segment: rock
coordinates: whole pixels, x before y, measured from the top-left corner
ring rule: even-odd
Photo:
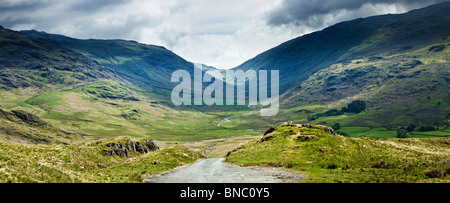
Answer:
[[[159,150],[159,147],[155,144],[153,140],[146,139],[145,142],[146,147],[151,151],[155,151]]]
[[[125,145],[124,143],[116,144],[118,143],[108,143],[110,144],[105,145],[111,149],[112,150],[104,150],[106,154],[106,155],[113,156],[117,155],[118,156],[123,157],[121,158],[131,157],[128,152],[128,150]]]
[[[108,156],[114,156],[116,155],[122,157],[122,158],[131,157],[131,152],[137,152],[141,154],[146,154],[150,152],[151,151],[155,151],[159,150],[159,147],[151,140],[147,139],[143,142],[145,143],[132,141],[117,143],[109,143],[104,145],[112,150],[104,150],[105,154]]]
[[[284,168],[293,168],[293,165],[289,163],[286,163],[284,166]]]
[[[265,135],[269,134],[275,131],[275,128],[273,127],[269,129],[263,134]]]
[[[326,126],[322,125],[318,125],[304,124],[297,124],[296,127],[300,127],[301,129],[301,127],[312,128],[321,129],[334,135],[336,135],[335,130],[333,128]]]
[[[12,112],[19,118],[23,121],[27,123],[35,123],[39,121],[39,117],[36,115],[29,113],[25,111],[19,110],[13,110]]]
[[[107,166],[103,164],[99,163],[98,165],[97,163],[98,168],[107,168]]]
[[[430,52],[439,52],[445,49],[447,47],[444,45],[436,45],[438,46],[434,46],[429,49]]]
[[[317,140],[320,138],[315,135],[300,135],[296,138],[294,139],[300,141],[306,141]]]
[[[51,125],[41,120],[40,119],[37,115],[30,113],[27,112],[22,110],[13,110],[12,112],[20,119],[26,123],[32,125],[45,126],[49,126]]]
[[[52,75],[56,73],[55,72],[52,68],[48,67],[47,69],[46,67],[46,72],[42,73],[41,76],[43,77],[47,77]]]
[[[145,145],[139,142],[136,142],[135,147],[136,145],[136,147],[135,151],[141,153],[141,154],[145,154],[148,153],[148,149],[144,146]]]
[[[259,141],[258,139],[257,144],[265,142],[270,140],[274,138],[275,136],[271,134],[270,134],[263,136]]]

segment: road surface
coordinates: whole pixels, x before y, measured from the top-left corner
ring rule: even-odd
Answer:
[[[212,159],[205,159],[188,166],[183,167],[162,175],[153,177],[145,181],[147,183],[273,183],[296,182],[302,179],[302,174],[296,172],[277,170],[266,168],[249,168],[223,163],[224,158],[216,158]]]

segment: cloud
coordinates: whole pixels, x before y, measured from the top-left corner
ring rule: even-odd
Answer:
[[[364,17],[381,14],[392,13],[399,13],[433,4],[445,0],[431,0],[427,1],[421,0],[338,0],[284,0],[267,15],[267,23],[272,26],[288,25],[289,24],[298,25],[319,27],[323,26],[329,22],[335,23],[344,20],[349,20],[358,17]],[[330,20],[330,18],[334,18],[334,20]]]

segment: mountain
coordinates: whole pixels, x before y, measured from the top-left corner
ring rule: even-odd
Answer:
[[[450,42],[450,2],[446,2],[411,11],[404,14],[376,16],[339,23],[322,30],[291,40],[263,53],[235,68],[243,70],[279,70],[282,108],[295,108],[295,111],[286,110],[273,119],[282,122],[279,118],[286,118],[309,122],[306,117],[334,109],[340,109],[355,100],[362,100],[366,102],[368,107],[365,113],[358,115],[324,118],[314,122],[341,122],[354,126],[397,126],[409,123],[424,124],[434,124],[446,121],[450,116],[450,71],[450,56],[449,52]],[[323,107],[311,110],[312,106],[317,104]]]
[[[256,70],[280,70],[280,84],[281,92],[285,92],[290,89],[306,80],[310,76],[318,71],[337,63],[350,61],[356,59],[367,58],[379,55],[389,55],[408,52],[420,49],[429,45],[441,42],[449,35],[450,29],[449,23],[450,19],[449,11],[450,7],[450,2],[445,2],[422,9],[414,10],[405,14],[391,15],[385,15],[353,20],[336,24],[320,31],[302,36],[284,43],[263,53],[235,68],[246,71],[251,69]]]
[[[170,93],[176,84],[171,82],[172,73],[178,70],[186,70],[192,74],[194,70],[194,64],[187,61],[181,57],[163,47],[159,46],[142,44],[134,41],[118,40],[105,40],[89,39],[85,40],[72,38],[61,35],[49,34],[32,30],[30,31],[20,31],[23,33],[36,38],[47,40],[80,53],[117,72],[121,77],[148,92],[153,93],[152,96],[160,96],[167,101],[170,100]],[[212,67],[204,66],[207,70],[216,69]]]
[[[2,28],[0,28],[0,89],[22,88],[31,87],[45,88],[51,86],[64,86],[102,79],[121,80],[113,71],[100,65],[100,64],[93,60],[78,53],[44,40],[34,38],[18,32]]]

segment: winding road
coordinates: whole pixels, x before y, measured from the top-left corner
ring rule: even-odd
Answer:
[[[254,109],[254,111],[249,112],[239,115],[235,115],[230,117],[224,118],[221,122],[216,125],[219,127],[223,127],[222,124],[226,123],[231,121],[231,119],[239,117],[239,119],[254,126],[259,127],[263,127],[270,128],[270,125],[269,127],[260,125],[249,121],[243,118],[245,116],[256,112],[262,110],[258,107],[254,106],[250,106],[248,107]],[[262,131],[260,130],[248,129],[250,130],[257,131]]]

